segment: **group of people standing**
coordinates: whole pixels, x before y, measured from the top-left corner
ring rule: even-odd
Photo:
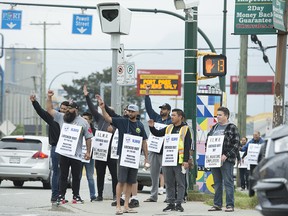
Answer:
[[[157,114],[152,108],[149,92],[151,86],[147,85],[145,103],[148,114],[151,119],[149,122],[150,129],[153,134],[157,136],[163,136],[166,134],[179,134],[178,146],[180,148],[176,167],[161,167],[163,149],[158,153],[149,152],[149,160],[148,157],[147,136],[142,122],[138,119],[139,113],[139,106],[131,104],[125,108],[126,115],[122,116],[116,114],[112,109],[107,106],[99,95],[95,95],[103,114],[99,113],[89,97],[89,93],[85,85],[83,91],[87,104],[89,108],[89,112],[84,112],[80,117],[77,103],[72,101],[65,101],[61,103],[59,112],[53,108],[52,101],[53,91],[49,90],[47,96],[46,111],[41,107],[37,101],[35,95],[31,95],[30,99],[34,108],[38,114],[49,126],[49,142],[52,146],[51,153],[53,167],[52,190],[51,202],[55,202],[59,204],[68,202],[65,197],[67,188],[67,180],[70,170],[72,174],[72,185],[73,203],[83,203],[79,193],[83,167],[85,166],[91,201],[103,201],[103,194],[104,180],[106,168],[108,166],[112,179],[112,188],[114,200],[112,206],[116,206],[116,214],[120,215],[124,213],[133,213],[137,212],[129,206],[129,199],[131,195],[137,196],[137,188],[136,192],[132,189],[137,187],[137,175],[138,169],[123,165],[121,161],[122,148],[126,145],[127,140],[131,139],[141,143],[140,148],[143,152],[145,157],[145,163],[151,165],[153,188],[151,192],[151,197],[146,201],[157,201],[158,189],[160,171],[162,168],[164,176],[170,176],[165,178],[167,198],[168,206],[162,211],[171,210],[183,211],[181,204],[183,200],[185,192],[185,175],[182,170],[182,166],[187,170],[192,142],[192,133],[189,128],[184,122],[185,115],[183,111],[179,109],[173,109],[170,118],[171,106],[165,103],[161,108],[160,114]],[[95,130],[92,123],[93,118],[98,126],[97,130],[113,133],[117,130],[118,136],[118,143],[117,154],[120,159],[115,159],[111,158],[111,142],[109,146],[107,161],[95,160],[91,158],[93,154],[91,146]],[[68,130],[77,131],[77,138],[75,152],[72,156],[64,153],[59,150],[68,147],[63,145],[63,139],[69,137],[64,135]],[[162,123],[169,126],[158,131],[154,126],[154,121]],[[96,196],[95,186],[93,177],[94,173],[94,165],[96,169],[98,196]],[[121,202],[121,194],[125,194],[125,199],[124,203]],[[86,147],[86,153],[82,153],[84,143]],[[83,160],[89,161],[84,164]],[[181,127],[185,129],[183,133]],[[124,210],[120,207],[124,205]]]
[[[107,106],[99,95],[95,95],[102,113],[98,112],[91,100],[86,86],[84,84],[83,91],[89,110],[80,116],[78,112],[78,104],[72,101],[65,101],[61,103],[59,112],[53,109],[52,102],[53,91],[48,90],[46,110],[41,107],[37,101],[35,95],[31,95],[30,99],[34,108],[38,114],[49,126],[49,142],[51,146],[51,153],[53,173],[51,202],[66,203],[67,180],[70,168],[72,175],[72,190],[74,203],[84,203],[79,194],[83,167],[85,166],[91,201],[103,201],[104,180],[107,166],[111,174],[113,199],[112,206],[116,206],[116,216],[125,213],[137,213],[133,208],[140,205],[137,199],[137,179],[138,165],[134,167],[126,164],[129,158],[125,149],[134,147],[129,146],[130,142],[135,146],[133,152],[137,154],[142,149],[145,159],[145,164],[151,164],[150,169],[152,184],[150,197],[143,202],[157,202],[158,195],[159,178],[163,173],[166,190],[166,199],[167,205],[162,211],[185,211],[182,205],[187,190],[186,173],[194,151],[193,132],[185,121],[185,114],[180,108],[171,109],[170,105],[166,103],[161,106],[159,114],[153,110],[149,93],[152,85],[146,85],[145,106],[149,119],[148,123],[151,134],[157,137],[165,137],[165,141],[160,141],[158,150],[149,149],[148,137],[143,125],[139,118],[139,106],[131,104],[125,108],[123,116],[116,114],[113,109]],[[214,204],[208,211],[221,211],[223,204],[223,181],[226,191],[226,212],[234,212],[234,192],[233,169],[235,162],[240,150],[245,152],[248,147],[247,139],[242,138],[241,142],[246,145],[240,149],[240,136],[236,125],[229,121],[230,111],[225,107],[218,107],[217,112],[217,122],[211,129],[207,135],[207,141],[210,136],[223,136],[223,143],[220,167],[210,168],[213,175],[215,192]],[[93,160],[92,140],[95,135],[95,129],[93,125],[93,118],[97,125],[97,131],[104,131],[118,136],[117,152],[118,158],[112,157],[112,138],[110,141],[106,160]],[[70,130],[77,133],[77,140],[72,142],[76,146],[74,154],[69,156],[59,150],[67,148],[62,145],[64,133]],[[167,159],[167,151],[164,144],[165,142],[178,147],[172,161]],[[94,166],[96,170],[98,195],[96,196],[94,177]],[[134,207],[129,201],[131,195],[139,204]],[[256,134],[252,143],[257,143]],[[56,150],[59,143],[63,146],[58,147],[59,155]],[[241,187],[245,189],[245,183],[241,183]],[[84,143],[87,151],[83,153]],[[245,179],[242,171],[241,179]]]

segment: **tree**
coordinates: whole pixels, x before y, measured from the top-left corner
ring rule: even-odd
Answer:
[[[103,70],[103,72],[94,72],[87,76],[89,77],[83,77],[80,79],[76,79],[72,80],[72,84],[71,86],[65,85],[63,84],[62,86],[67,93],[66,99],[71,99],[75,101],[79,106],[79,108],[80,112],[84,111],[88,109],[83,93],[83,86],[85,83],[90,94],[90,97],[93,101],[96,106],[95,95],[96,94],[100,94],[100,89],[101,83],[102,83],[106,84],[111,83],[111,76],[112,68],[108,68]],[[137,97],[136,92],[136,87],[134,86],[129,86],[127,89],[127,100],[129,104],[137,104],[141,109],[142,105],[143,98],[139,97]],[[104,88],[104,101],[108,104],[106,105],[110,105],[111,97],[111,87],[108,87]],[[122,107],[126,106],[128,104],[122,104]]]

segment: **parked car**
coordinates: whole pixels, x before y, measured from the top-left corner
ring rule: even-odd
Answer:
[[[252,187],[252,191],[249,192],[249,194],[253,195],[253,191],[256,191],[259,202],[259,208],[262,214],[266,216],[273,215],[281,216],[288,215],[288,126],[284,125],[276,128],[271,131],[265,138],[265,142],[262,146],[259,155],[258,162],[258,166],[254,169],[253,174],[250,178],[250,183]]]
[[[18,187],[22,187],[25,181],[41,181],[43,184],[43,188],[47,189],[51,188],[50,183],[52,174],[50,154],[50,146],[48,141],[48,137],[38,136],[5,136],[0,141],[0,184],[2,180],[9,180],[13,181],[14,186]]]

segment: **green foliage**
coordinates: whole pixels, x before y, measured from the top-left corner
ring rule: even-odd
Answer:
[[[252,197],[249,197],[248,193],[243,192],[235,191],[234,196],[235,204],[234,202],[235,208],[244,209],[253,209],[258,205],[258,201],[256,196]],[[208,194],[194,191],[188,194],[188,200],[191,201],[201,201],[210,206],[213,206],[213,197],[215,197],[211,194]],[[225,206],[226,195],[224,190],[223,195],[223,196],[224,206]]]
[[[85,98],[83,94],[83,87],[85,83],[90,94],[90,97],[96,106],[95,94],[101,94],[100,89],[101,83],[107,84],[111,82],[111,76],[112,68],[108,68],[103,70],[103,72],[94,72],[87,76],[89,77],[83,77],[80,79],[74,79],[72,82],[74,83],[70,86],[66,85],[61,85],[67,93],[66,100],[73,99],[78,104],[81,112],[85,111],[89,107],[87,107]],[[131,103],[136,104],[141,108],[143,98],[137,97],[136,92],[137,91],[136,86],[127,86],[127,103]],[[111,87],[104,87],[104,100],[107,105],[110,105],[111,97]],[[127,105],[123,99],[122,101],[122,108]]]
[[[25,130],[24,125],[17,125],[15,130],[10,134],[13,135],[24,135],[25,134]]]

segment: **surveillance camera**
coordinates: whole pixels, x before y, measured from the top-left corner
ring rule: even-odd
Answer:
[[[176,9],[178,10],[179,9],[187,9],[198,6],[199,4],[199,0],[174,0],[174,4]]]

